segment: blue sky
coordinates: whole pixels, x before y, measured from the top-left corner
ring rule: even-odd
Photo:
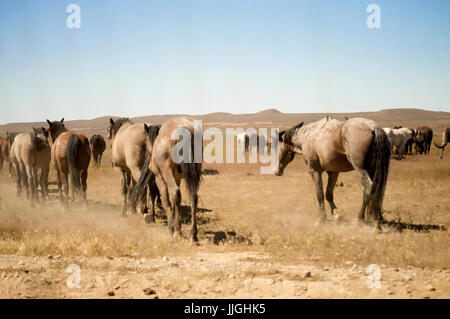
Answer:
[[[88,119],[104,115],[133,116],[176,113],[199,114],[214,112],[249,113],[272,107],[288,113],[373,111],[393,107],[413,107],[450,112],[450,1],[340,1],[228,0],[90,1],[74,0],[32,1],[0,0],[0,123],[34,121],[48,119]],[[377,3],[381,9],[381,29],[370,29],[366,27],[367,5]],[[81,29],[68,29],[66,7],[73,2],[81,7]]]

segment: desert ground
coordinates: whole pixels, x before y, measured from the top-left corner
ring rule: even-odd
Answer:
[[[445,151],[443,159],[439,160],[440,151],[433,144],[430,155],[409,155],[402,161],[392,159],[384,203],[384,218],[394,225],[384,225],[381,233],[374,232],[372,227],[359,225],[355,220],[362,201],[362,189],[356,172],[340,174],[335,193],[335,201],[343,218],[339,224],[331,217],[327,203],[327,223],[317,227],[318,207],[311,179],[302,158],[298,156],[286,169],[283,176],[260,175],[260,164],[204,164],[205,173],[199,191],[199,242],[197,246],[184,239],[173,238],[168,234],[164,213],[159,209],[156,224],[145,224],[140,214],[120,217],[120,181],[110,164],[109,143],[100,168],[90,166],[88,181],[88,204],[73,203],[69,212],[65,212],[57,199],[54,170],[50,174],[50,199],[34,207],[22,196],[17,198],[15,184],[4,167],[0,174],[0,298],[450,298],[450,239],[448,228],[450,221],[450,148]],[[431,126],[435,132],[434,141],[441,142],[442,127],[450,125],[450,115],[420,118],[423,114],[402,113],[395,117],[390,113],[380,121],[382,126],[402,125],[416,127],[422,124]],[[301,116],[289,116],[274,125],[269,112],[264,119],[247,117],[238,122],[217,116],[209,120],[209,124],[278,127],[287,127]],[[186,237],[190,228],[188,202],[183,198],[185,221],[181,229]],[[99,124],[79,128],[90,134],[97,132],[105,133],[103,119]],[[379,287],[373,285],[374,269],[379,269]],[[182,195],[186,192],[182,182]],[[11,125],[1,131],[15,127]]]

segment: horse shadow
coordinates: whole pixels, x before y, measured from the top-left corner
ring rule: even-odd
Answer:
[[[446,231],[447,229],[448,228],[444,225],[428,224],[417,224],[398,221],[393,220],[389,221],[385,219],[382,223],[382,224],[394,229],[399,232],[403,232],[403,230],[412,230],[418,232],[430,232],[431,230],[435,230]]]

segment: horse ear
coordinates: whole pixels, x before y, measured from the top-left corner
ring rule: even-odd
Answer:
[[[50,122],[48,119],[46,121],[48,122],[49,126],[52,126],[51,120]]]
[[[144,123],[144,129],[147,134],[149,131],[149,125],[148,127],[146,123]]]
[[[283,137],[286,132],[287,131],[283,131],[279,132],[279,141],[282,142],[283,141]]]
[[[64,118],[62,118],[60,122],[62,122],[60,123],[64,122]]]
[[[38,132],[36,131],[38,130],[34,127],[32,127],[34,133]]]
[[[297,125],[297,128],[301,128],[303,126],[304,122],[303,121],[301,122]]]
[[[114,121],[111,117],[110,119],[110,124],[113,125],[114,125]]]

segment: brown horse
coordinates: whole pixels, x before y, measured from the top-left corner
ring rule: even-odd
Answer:
[[[329,204],[333,215],[337,208],[333,199],[333,192],[339,173],[355,170],[359,173],[361,183],[365,188],[362,207],[358,216],[359,220],[370,220],[375,221],[378,229],[382,220],[381,209],[388,173],[391,150],[389,140],[383,129],[377,127],[376,123],[370,120],[361,118],[352,118],[345,121],[340,121],[327,117],[321,120],[303,126],[303,122],[279,134],[279,166],[276,175],[282,175],[285,168],[294,158],[295,153],[302,154],[309,168],[309,172],[315,184],[316,193],[320,208],[320,222],[326,220],[322,178],[322,172],[328,172],[328,182],[325,197]]]
[[[133,123],[127,118],[123,118],[115,121],[110,118],[110,123],[107,129],[108,139],[112,139],[111,146],[111,160],[114,168],[119,174],[121,182],[122,198],[122,216],[127,216],[128,205],[127,202],[127,195],[139,179],[144,169],[146,157],[146,132],[143,123]],[[149,220],[147,202],[147,188],[146,193],[140,197],[141,212],[144,216],[144,221],[149,222],[154,218],[154,204],[152,207],[152,214]],[[132,202],[131,208],[134,213],[136,209],[137,202]],[[155,195],[151,188],[151,196]]]
[[[38,176],[38,170],[40,170],[39,186],[40,184],[43,200],[48,196],[47,190],[48,186],[48,177],[50,161],[50,148],[48,140],[48,132],[44,127],[38,129],[34,128],[32,133],[24,133],[18,134],[15,138],[11,148],[11,159],[14,165],[17,177],[16,183],[17,185],[17,194],[21,194],[22,186],[25,187],[26,197],[30,198],[32,206],[39,201],[37,196]]]
[[[448,142],[449,144],[450,140],[450,127],[446,127],[448,128],[445,128],[442,134],[442,144],[440,147],[435,141],[434,144],[437,148],[441,149],[440,159],[442,159],[445,148]]]
[[[92,149],[92,154],[95,164],[96,162],[97,167],[100,167],[101,163],[102,155],[106,148],[106,143],[104,139],[101,135],[96,134],[92,136],[90,140],[90,144]]]
[[[162,125],[156,138],[152,132],[152,127],[143,126],[147,134],[146,147],[149,155],[148,168],[141,176],[133,192],[133,200],[139,198],[145,191],[151,176],[155,176],[157,186],[161,194],[162,205],[168,216],[168,223],[169,233],[181,236],[181,216],[180,212],[181,204],[181,200],[180,184],[182,179],[185,179],[188,192],[191,209],[192,219],[192,226],[190,236],[192,241],[198,241],[197,234],[197,226],[196,215],[198,200],[198,191],[201,178],[201,169],[202,163],[194,163],[194,124],[193,120],[185,118],[175,118],[167,122]],[[181,144],[182,148],[182,158],[176,158],[180,155],[179,148]],[[172,203],[170,202],[169,192],[172,198]],[[201,143],[197,146],[202,149]]]
[[[65,207],[67,210],[69,200],[68,196],[69,192],[69,182],[68,177],[70,172],[71,180],[72,200],[75,201],[76,195],[81,194],[82,200],[86,203],[86,197],[88,170],[91,157],[91,153],[88,139],[84,134],[67,130],[64,124],[64,118],[60,121],[47,121],[49,125],[49,129],[53,144],[51,150],[51,160],[56,171],[60,200],[65,203]],[[63,178],[65,196],[63,196],[62,189],[62,180]]]
[[[426,126],[422,126],[417,129],[415,137],[416,147],[416,153],[417,155],[418,150],[420,154],[425,153],[425,154],[429,154],[431,146],[431,144],[433,136],[433,132],[431,128]]]

